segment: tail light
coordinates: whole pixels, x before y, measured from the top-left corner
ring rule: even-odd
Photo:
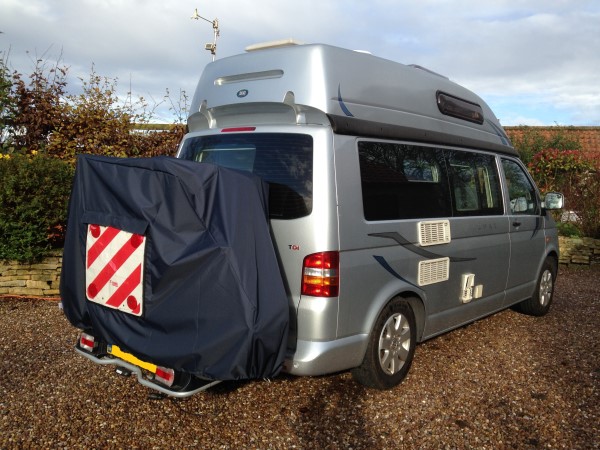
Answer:
[[[229,128],[224,128],[220,131],[223,133],[232,132],[246,132],[255,131],[256,127],[233,127]]]
[[[309,255],[304,258],[303,264],[302,295],[306,295],[320,297],[336,297],[339,293],[339,252],[335,251],[328,251]]]
[[[155,380],[169,387],[172,386],[175,378],[175,373],[173,369],[166,368],[162,367],[157,367],[155,373]]]
[[[79,341],[79,345],[81,349],[91,352],[93,352],[97,346],[97,344],[95,340],[95,337],[86,333],[81,333]]]

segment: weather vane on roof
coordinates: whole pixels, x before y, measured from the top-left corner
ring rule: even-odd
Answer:
[[[217,38],[219,37],[220,33],[218,19],[216,18],[212,21],[203,17],[199,15],[197,8],[196,8],[193,15],[192,14],[191,19],[199,20],[201,19],[212,24],[213,30],[213,42],[205,44],[205,50],[211,51],[212,57],[213,62],[216,56],[217,42]]]

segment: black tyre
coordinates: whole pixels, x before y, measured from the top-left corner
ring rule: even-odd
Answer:
[[[395,298],[389,302],[380,314],[371,333],[369,343],[362,364],[352,371],[353,378],[365,386],[383,390],[394,387],[404,379],[410,368],[414,354],[416,342],[416,323],[414,313],[408,302],[401,298]]]
[[[549,310],[553,298],[555,279],[556,281],[557,268],[555,260],[547,258],[543,265],[537,281],[536,287],[532,297],[516,305],[515,309],[524,314],[535,316],[544,316]]]

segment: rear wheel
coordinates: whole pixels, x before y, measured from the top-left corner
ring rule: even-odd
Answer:
[[[549,310],[553,297],[554,287],[557,271],[555,260],[547,258],[544,263],[537,281],[536,287],[532,297],[516,305],[515,309],[524,314],[535,316],[544,316]]]
[[[414,354],[416,342],[416,323],[414,313],[408,302],[401,298],[394,298],[381,312],[371,333],[366,353],[361,365],[353,370],[352,374],[355,380],[366,386],[378,389],[389,389],[400,383],[408,373]]]

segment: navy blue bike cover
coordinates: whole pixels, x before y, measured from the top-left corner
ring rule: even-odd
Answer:
[[[65,314],[73,325],[149,362],[183,371],[211,380],[231,380],[273,377],[281,370],[287,345],[289,322],[289,304],[270,232],[268,217],[268,185],[252,174],[207,164],[166,157],[127,159],[81,155],[78,159],[69,210],[60,289]],[[94,224],[145,236],[143,275],[143,309],[140,317],[87,300],[86,294],[86,242],[89,225]]]

